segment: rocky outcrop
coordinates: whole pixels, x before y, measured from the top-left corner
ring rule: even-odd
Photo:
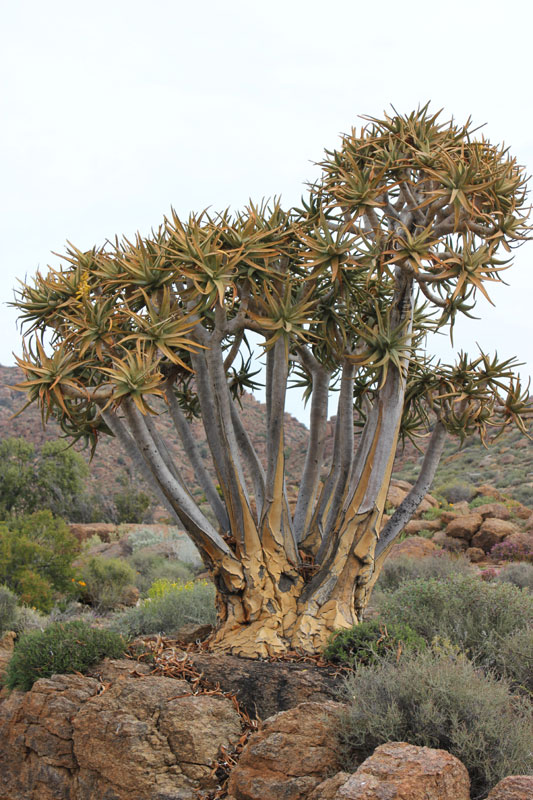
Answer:
[[[294,707],[301,703],[310,701],[325,702],[336,697],[338,693],[338,678],[334,669],[324,668],[309,668],[308,664],[284,662],[266,662],[213,653],[191,652],[189,658],[196,668],[202,673],[205,680],[212,685],[219,685],[223,691],[236,695],[239,702],[252,717],[256,717],[263,720],[277,713]]]
[[[533,797],[533,776],[520,775],[522,776],[510,776],[505,778],[496,785],[488,795],[487,800],[531,800]]]
[[[404,743],[388,743],[379,747],[337,791],[334,800],[470,800],[470,780],[466,769],[460,761],[446,751],[416,746]]]
[[[470,542],[475,534],[483,523],[483,518],[480,514],[474,513],[470,513],[459,516],[449,522],[445,530],[446,536],[465,540]]]
[[[336,712],[342,708],[341,704],[331,702],[321,703],[312,702],[301,704],[295,708],[278,714],[266,721],[261,731],[253,735],[244,749],[237,765],[231,772],[228,788],[229,795],[236,800],[304,800],[326,776],[339,770],[338,751],[335,733]]]
[[[494,545],[519,531],[518,527],[512,522],[497,518],[489,518],[484,521],[479,530],[472,538],[471,544],[475,547],[479,547],[488,553]]]
[[[91,800],[104,797],[110,800],[192,800],[197,797],[196,789],[205,791],[216,786],[213,770],[221,747],[231,748],[241,736],[240,718],[231,700],[221,696],[205,694],[193,695],[188,682],[176,679],[143,675],[136,663],[130,661],[128,668],[106,670],[113,683],[76,675],[63,675],[37,681],[31,691],[25,694],[14,692],[0,705],[0,798],[14,800]]]
[[[489,503],[476,507],[476,513],[480,514],[484,519],[489,518],[494,518],[504,520],[509,520],[511,515],[510,511],[504,504],[495,502],[493,503]]]
[[[229,800],[470,800],[470,781],[466,768],[458,759],[445,751],[401,743],[387,743],[377,748],[352,775],[342,771],[328,777],[338,764],[335,745],[335,717],[340,704],[319,705],[314,703],[306,703],[290,711],[279,714],[265,722],[262,731],[253,735],[244,749],[239,762],[232,772],[228,786]]]
[[[389,557],[393,558],[401,556],[406,556],[414,558],[422,558],[433,555],[439,551],[438,545],[432,540],[417,536],[410,536],[394,544],[391,549]]]
[[[415,535],[424,530],[435,531],[440,530],[441,526],[440,519],[431,520],[423,519],[412,519],[404,526],[404,533],[410,536]]]

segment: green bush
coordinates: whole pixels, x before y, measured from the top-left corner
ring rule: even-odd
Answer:
[[[335,631],[331,636],[324,652],[324,656],[327,660],[348,665],[373,663],[382,657],[401,653],[411,649],[424,649],[425,641],[406,625],[387,625],[378,620],[374,619],[359,624],[348,629]]]
[[[479,507],[483,505],[490,504],[494,503],[495,501],[493,497],[483,496],[476,496],[469,504],[470,509],[474,509]]]
[[[47,580],[36,572],[30,569],[26,568],[18,572],[18,583],[17,587],[20,599],[26,605],[39,609],[43,612],[48,613],[52,608],[54,604],[53,588]]]
[[[199,581],[194,583],[182,584],[153,598],[149,598],[135,608],[128,609],[116,616],[111,625],[114,630],[123,631],[128,635],[132,637],[157,633],[164,633],[168,634],[176,631],[185,624],[191,623],[200,624],[216,622],[215,597],[215,590],[213,585],[205,581]]]
[[[79,550],[79,544],[62,519],[54,517],[50,511],[39,511],[30,515],[11,518],[4,524],[0,525],[0,581],[24,598],[28,604],[46,612],[50,609],[52,595],[57,592],[62,593],[71,591],[71,580],[73,575],[72,560]]]
[[[452,556],[443,551],[434,555],[423,558],[412,558],[408,556],[401,556],[389,558],[385,561],[380,575],[375,586],[382,591],[395,591],[403,582],[419,578],[436,578],[443,579],[455,574],[472,574],[472,569],[470,561],[462,555]]]
[[[49,509],[56,515],[68,515],[73,504],[83,491],[83,483],[88,474],[88,467],[83,458],[62,441],[46,442],[38,453],[32,444],[21,438],[10,437],[0,441],[0,515],[31,513],[40,509]]]
[[[5,682],[9,689],[17,688],[27,692],[36,680],[50,677],[55,674],[82,672],[105,657],[118,658],[123,654],[126,643],[120,635],[111,631],[92,628],[84,622],[76,621],[63,624],[54,622],[43,631],[34,630],[23,634],[17,642],[7,669]]]
[[[150,497],[145,492],[137,490],[127,476],[121,480],[122,485],[122,489],[114,493],[113,499],[116,510],[117,521],[120,523],[141,523],[143,520],[150,505],[151,501]]]
[[[497,576],[497,580],[511,583],[520,588],[525,588],[532,592],[533,592],[533,564],[524,562],[517,563],[511,563],[506,565]]]
[[[102,557],[93,557],[81,569],[82,578],[84,583],[83,596],[90,604],[100,611],[108,611],[120,604],[126,587],[135,583],[135,571],[127,562],[121,559],[106,559]]]
[[[135,571],[135,584],[143,596],[146,595],[151,585],[159,578],[168,580],[172,582],[187,582],[193,577],[193,573],[187,565],[177,559],[168,558],[146,550],[138,550],[127,560]]]
[[[490,665],[499,675],[504,676],[519,689],[528,693],[533,700],[533,626],[515,632],[499,639],[494,640],[491,655]]]
[[[350,772],[379,745],[391,741],[401,741],[420,746],[445,749],[461,760],[470,774],[473,798],[485,797],[490,788],[501,779],[511,774],[528,774],[533,768],[531,746],[533,727],[530,704],[526,699],[512,696],[508,683],[480,673],[464,656],[428,651],[408,654],[396,664],[389,660],[359,668],[346,681],[341,699],[347,703],[347,709],[340,714],[339,733],[344,768]]]
[[[0,585],[0,637],[7,631],[13,630],[15,629],[17,614],[17,596],[6,585]]]
[[[469,502],[475,497],[477,490],[473,484],[466,483],[458,479],[456,479],[439,486],[436,491],[439,495],[443,496],[448,503],[457,503],[465,500]]]
[[[387,624],[407,624],[429,643],[436,636],[447,638],[474,658],[484,661],[493,646],[493,641],[533,624],[533,595],[509,583],[497,582],[485,582],[474,576],[466,575],[453,575],[445,579],[418,579],[402,583],[396,592],[384,594],[380,610],[382,620]]]

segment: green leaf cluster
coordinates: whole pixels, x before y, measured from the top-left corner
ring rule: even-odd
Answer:
[[[126,642],[120,634],[108,630],[91,628],[86,622],[74,621],[67,623],[53,623],[43,631],[30,631],[22,635],[16,644],[13,655],[9,663],[5,681],[6,686],[10,689],[30,690],[36,680],[43,678],[49,678],[55,674],[82,672],[105,657],[118,658],[124,653]]]

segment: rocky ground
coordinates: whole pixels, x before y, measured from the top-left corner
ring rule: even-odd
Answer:
[[[152,654],[157,653],[156,664],[128,659],[102,662],[88,676],[62,675],[37,681],[29,693],[13,692],[0,702],[0,800],[184,800],[224,798],[228,800],[470,800],[470,780],[463,763],[445,751],[396,742],[381,745],[352,774],[341,771],[336,736],[336,719],[342,705],[330,699],[335,675],[319,666],[255,662],[219,663],[225,656],[196,655],[177,649],[176,643],[159,639],[152,643]],[[509,776],[494,787],[486,800],[532,800],[533,776]],[[240,698],[232,692],[243,685],[248,687]],[[266,719],[256,717],[256,698]],[[204,671],[211,657],[210,676]]]

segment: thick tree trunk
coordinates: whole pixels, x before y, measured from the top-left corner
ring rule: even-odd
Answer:
[[[213,649],[252,658],[280,655],[294,648],[314,655],[323,649],[333,631],[353,626],[360,620],[369,596],[368,588],[375,578],[374,569],[374,553],[380,514],[375,510],[352,518],[344,536],[337,540],[334,552],[330,554],[325,568],[319,570],[314,578],[306,581],[302,570],[298,570],[283,556],[280,548],[263,548],[244,566],[244,586],[239,592],[230,591],[215,577],[219,626],[212,641]]]

